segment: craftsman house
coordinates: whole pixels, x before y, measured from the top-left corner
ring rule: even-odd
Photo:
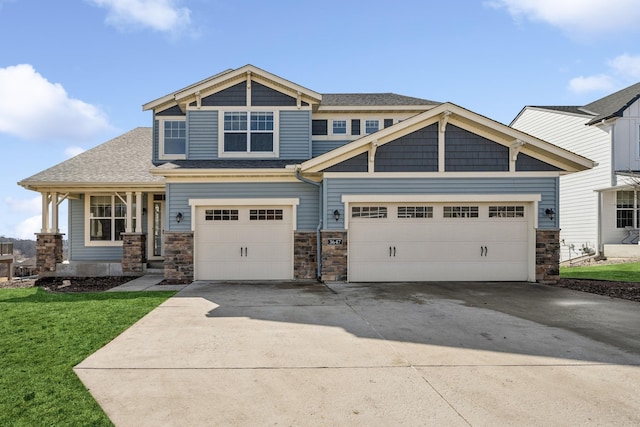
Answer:
[[[563,175],[560,179],[560,193],[559,218],[561,246],[561,259],[566,260],[580,256],[600,254],[609,257],[640,257],[640,247],[638,243],[638,230],[640,226],[640,82],[583,106],[526,106],[513,121],[511,126],[568,150],[586,156],[598,163],[596,167],[576,174]]]
[[[43,224],[38,239],[38,264],[41,272],[51,274],[74,265],[95,265],[95,271],[141,275],[149,261],[162,262],[166,279],[225,280],[280,280],[310,278],[356,281],[416,281],[467,280],[540,281],[556,280],[558,272],[559,176],[592,168],[592,161],[456,105],[388,93],[366,94],[321,94],[251,65],[226,71],[143,105],[152,117],[152,127],[136,129],[18,183],[43,195]],[[58,205],[65,199],[69,206],[69,266],[60,266],[61,238],[58,227]]]

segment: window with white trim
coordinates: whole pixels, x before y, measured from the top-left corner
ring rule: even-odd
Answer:
[[[636,228],[640,228],[640,202],[638,198],[640,197],[640,192],[632,191],[617,191],[616,196],[616,228],[624,228],[629,227]]]
[[[379,130],[379,120],[365,120],[365,134],[368,134],[376,132]]]
[[[274,112],[268,111],[226,111],[223,117],[224,124],[223,147],[225,153],[274,153],[274,131],[275,127]]]
[[[332,131],[334,135],[346,135],[347,133],[347,121],[345,120],[333,120],[332,123]]]
[[[127,207],[125,199],[117,194],[111,195],[89,195],[88,211],[88,229],[88,237],[90,242],[115,242],[123,240],[121,233],[126,232]],[[131,229],[135,229],[136,221],[135,215],[136,209],[136,204],[132,203],[133,224]]]
[[[182,159],[186,158],[186,120],[183,118],[175,117],[159,118],[159,146],[159,159]]]
[[[479,210],[477,206],[445,206],[443,209],[443,218],[478,218],[479,214]]]

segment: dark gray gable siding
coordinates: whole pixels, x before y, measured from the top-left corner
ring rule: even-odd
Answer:
[[[523,172],[528,171],[559,171],[563,170],[559,168],[537,159],[522,153],[519,153],[516,162],[516,171],[521,171]]]
[[[552,222],[544,213],[546,208],[552,208],[558,213],[558,189],[559,181],[558,177],[522,178],[475,178],[383,178],[329,178],[324,181],[324,197],[326,209],[325,228],[332,229],[344,229],[344,220],[344,205],[341,200],[342,196],[346,194],[355,195],[378,194],[406,195],[417,194],[423,195],[442,194],[466,194],[470,195],[491,194],[541,194],[542,200],[538,204],[538,229],[554,229],[558,227],[558,214]],[[333,212],[336,208],[342,213],[340,221],[333,220]]]
[[[311,112],[307,110],[301,111],[280,111],[279,116],[280,120],[279,131],[279,157],[283,159],[309,159],[311,156],[311,135],[310,122]]]
[[[485,138],[450,124],[446,127],[445,138],[445,171],[459,171],[463,172],[468,171],[509,171],[509,148]]]
[[[200,111],[188,111],[187,120],[188,150],[187,159],[192,160],[210,160],[218,158],[218,111],[202,110]]]
[[[433,124],[427,127],[411,133],[391,142],[381,146],[377,149],[375,157],[375,172],[438,172],[438,129],[437,124]]]
[[[256,82],[252,82],[251,90],[252,106],[297,106],[297,99],[263,85]]]
[[[265,183],[261,182],[247,182],[245,183],[170,183],[166,185],[168,229],[172,231],[191,231],[191,208],[188,203],[188,199],[231,198],[300,198],[297,212],[297,230],[315,230],[318,223],[318,188],[307,183],[297,182]],[[174,220],[178,212],[183,213],[183,219],[179,224]]]
[[[346,160],[342,162],[332,166],[324,170],[324,172],[368,172],[368,154],[366,152]]]
[[[185,114],[177,105],[162,111],[155,114],[157,116],[185,116]]]
[[[201,101],[201,106],[246,106],[247,102],[246,97],[247,93],[246,88],[246,82],[242,82],[235,85],[205,97]],[[189,105],[196,106],[196,102],[193,102]]]
[[[342,146],[347,144],[351,142],[350,140],[337,141],[333,140],[326,141],[324,140],[320,141],[316,140],[312,142],[312,157],[316,157],[334,149]]]
[[[159,120],[153,120],[152,131],[152,161],[155,165],[159,163]]]

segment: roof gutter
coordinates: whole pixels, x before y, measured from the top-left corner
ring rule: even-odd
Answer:
[[[322,183],[318,182],[305,178],[300,175],[300,167],[296,165],[295,173],[295,177],[302,182],[304,182],[318,187],[319,218],[319,222],[316,229],[316,234],[317,246],[316,250],[317,268],[317,280],[321,282],[322,260],[321,231],[323,223],[323,215],[324,211],[323,206],[323,202]]]

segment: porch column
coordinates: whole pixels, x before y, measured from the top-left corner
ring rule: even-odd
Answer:
[[[50,275],[55,274],[57,264],[63,262],[63,234],[57,233],[37,233],[36,249],[36,267],[38,275]]]
[[[142,226],[143,222],[142,215],[142,202],[143,204],[142,192],[136,192],[136,216],[137,220],[136,222],[135,233],[142,233]]]
[[[59,232],[58,207],[58,192],[52,192],[51,195],[51,230],[54,234]]]
[[[132,199],[132,192],[126,192],[126,225],[125,232],[127,233],[131,233],[132,231],[132,209],[131,209],[133,204]]]
[[[42,192],[42,222],[41,233],[50,233],[49,218],[49,204],[50,196],[48,192]]]

